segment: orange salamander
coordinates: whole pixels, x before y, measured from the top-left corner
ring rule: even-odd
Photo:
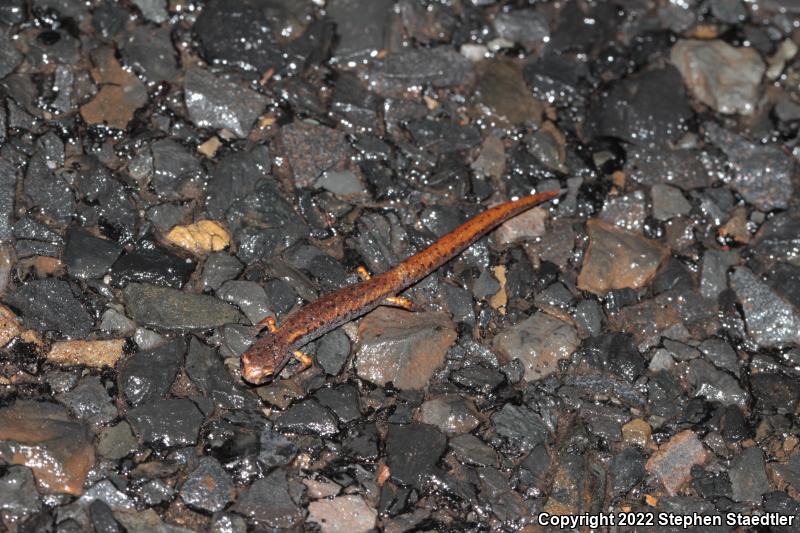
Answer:
[[[268,326],[271,332],[259,338],[242,356],[242,374],[245,380],[255,385],[262,384],[277,375],[293,356],[298,357],[307,366],[311,361],[296,349],[347,322],[363,315],[382,304],[405,306],[394,296],[423,278],[447,262],[500,224],[538,204],[558,197],[560,190],[536,194],[496,205],[470,219],[423,250],[408,258],[392,269],[353,285],[347,286],[325,295],[293,312],[277,328],[273,319],[267,319],[258,326]]]

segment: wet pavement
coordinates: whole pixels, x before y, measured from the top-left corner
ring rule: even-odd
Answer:
[[[542,2],[375,0],[129,0],[3,0],[0,11],[0,530],[77,532],[414,531],[558,531],[545,517],[617,519],[616,531],[798,531],[800,509],[800,7],[787,0],[680,2]],[[254,340],[252,324],[272,316],[280,323],[297,307],[359,280],[357,266],[384,272],[489,206],[520,195],[560,189],[562,197],[510,221],[404,292],[417,311],[382,307],[304,346],[316,365],[300,373],[293,361],[275,381],[257,388],[241,381],[240,358]],[[639,517],[640,525],[620,525],[620,516]],[[684,515],[722,521],[687,524]],[[590,522],[561,524],[584,531]]]

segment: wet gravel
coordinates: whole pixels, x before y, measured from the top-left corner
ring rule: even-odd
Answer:
[[[633,511],[662,521],[658,527],[618,526],[616,531],[796,531],[800,518],[800,8],[788,0],[681,2],[544,2],[389,0],[90,0],[7,0],[0,2],[0,531],[112,532],[381,531],[546,531],[541,514],[575,517]],[[518,195],[562,189],[560,200],[518,216],[403,293],[419,308],[413,313],[385,306],[306,345],[316,364],[300,373],[294,363],[268,385],[251,388],[240,377],[240,357],[254,340],[252,324],[271,316],[280,323],[294,309],[358,279],[357,266],[382,273],[489,206]],[[691,514],[723,517],[721,524],[683,526],[671,519]],[[756,514],[773,518],[769,525],[749,526]]]

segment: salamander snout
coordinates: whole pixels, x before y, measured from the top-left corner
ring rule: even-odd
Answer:
[[[242,363],[242,377],[248,382],[254,385],[261,385],[275,376],[280,370],[288,358],[288,349],[273,339],[272,335],[258,339],[243,355],[241,359]]]

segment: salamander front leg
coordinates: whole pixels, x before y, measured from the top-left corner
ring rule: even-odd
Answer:
[[[275,333],[278,329],[276,321],[273,316],[268,316],[256,324],[256,326],[260,332],[265,326],[270,333]]]
[[[362,281],[366,281],[370,279],[371,275],[364,265],[361,265],[356,268],[356,272],[362,280]]]
[[[385,298],[380,304],[383,305],[397,307],[410,311],[414,311],[416,307],[413,301],[405,297],[399,296],[391,296]]]

